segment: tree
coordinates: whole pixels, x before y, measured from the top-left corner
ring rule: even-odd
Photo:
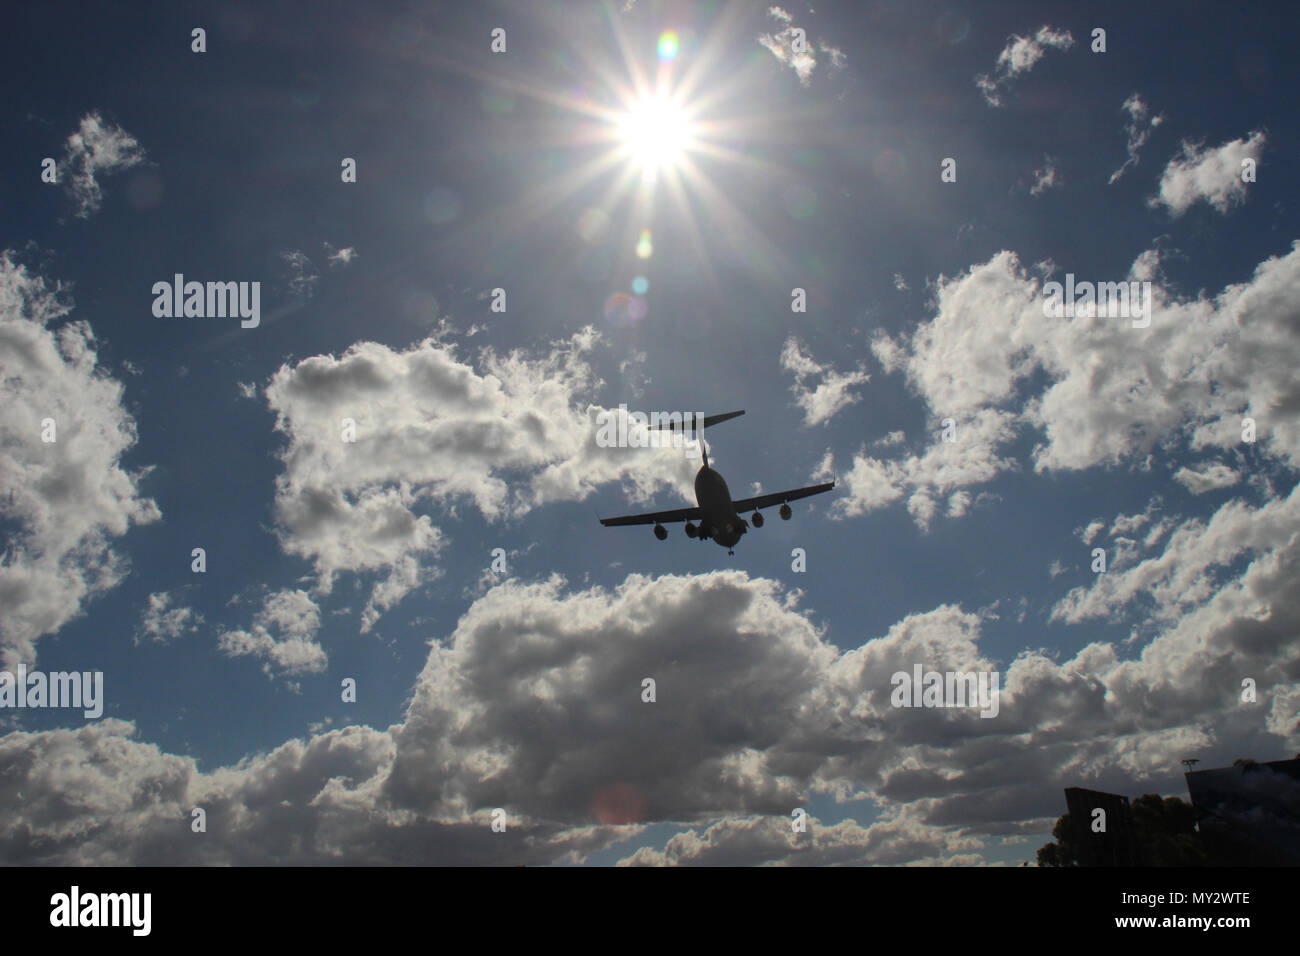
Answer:
[[[1145,794],[1131,803],[1134,828],[1144,866],[1198,866],[1206,864],[1206,854],[1196,831],[1197,810],[1177,797],[1162,798],[1155,794]],[[1043,845],[1037,852],[1038,865],[1052,867],[1080,866],[1080,855],[1074,841],[1069,816],[1066,812],[1057,821],[1052,832],[1054,842]]]
[[[1037,851],[1037,861],[1039,866],[1056,867],[1070,867],[1080,865],[1077,849],[1074,844],[1069,812],[1058,819],[1052,830],[1054,842],[1046,844]]]

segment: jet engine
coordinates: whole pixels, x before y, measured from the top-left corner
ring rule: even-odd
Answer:
[[[792,516],[792,510],[788,504],[789,503],[783,503],[779,511],[781,519],[789,521]]]
[[[668,535],[667,529],[662,524],[656,524],[654,528],[654,533],[657,539],[661,540],[665,540]]]

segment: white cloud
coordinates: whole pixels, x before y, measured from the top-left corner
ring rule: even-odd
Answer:
[[[322,246],[331,267],[338,266],[347,266],[357,258],[357,250],[353,247],[349,247],[337,249],[327,242],[323,242]]]
[[[79,129],[68,137],[62,158],[57,165],[57,174],[76,206],[76,217],[85,219],[100,208],[102,200],[102,191],[97,178],[126,170],[145,162],[145,152],[136,139],[120,127],[104,121],[96,110],[82,117]]]
[[[1221,463],[1211,463],[1199,471],[1182,466],[1174,475],[1174,479],[1185,486],[1193,495],[1198,495],[1237,484],[1241,478],[1236,471]]]
[[[1053,159],[1045,156],[1044,166],[1033,171],[1034,183],[1030,189],[1030,195],[1037,196],[1050,189],[1061,185],[1058,175],[1058,170]]]
[[[1201,148],[1184,141],[1182,155],[1171,160],[1162,174],[1158,195],[1148,200],[1151,207],[1163,205],[1174,218],[1180,216],[1197,201],[1205,200],[1218,211],[1226,214],[1231,207],[1245,201],[1247,184],[1242,180],[1242,161],[1249,158],[1257,162],[1267,139],[1264,131],[1254,131],[1245,139],[1232,140],[1214,149]]]
[[[616,588],[570,589],[561,581],[501,583],[473,603],[449,634],[433,641],[402,722],[386,731],[349,727],[315,734],[204,774],[191,760],[136,740],[132,724],[109,718],[71,730],[10,733],[0,739],[0,802],[14,810],[0,817],[0,842],[10,863],[67,865],[578,862],[616,841],[637,837],[643,824],[674,821],[690,828],[662,844],[627,851],[624,864],[824,864],[975,863],[991,838],[1041,833],[1060,812],[1060,787],[1080,785],[1121,792],[1168,791],[1180,785],[1178,758],[1211,744],[1237,754],[1275,750],[1293,735],[1300,618],[1300,512],[1293,499],[1260,509],[1224,508],[1205,528],[1189,523],[1174,534],[1153,578],[1143,564],[1098,578],[1095,590],[1136,576],[1087,612],[1118,608],[1153,584],[1156,606],[1175,610],[1134,660],[1107,643],[1091,643],[1062,663],[1028,650],[1001,667],[980,651],[982,617],[948,605],[912,615],[848,651],[832,645],[780,583],[732,571],[693,576],[629,577]],[[892,708],[893,673],[918,664],[933,671],[1000,672],[999,713],[986,720],[971,709]],[[811,819],[808,834],[792,834],[789,813],[816,795],[876,802],[880,818],[869,826]],[[302,592],[258,615],[268,627],[305,634],[312,616]],[[1243,545],[1255,558],[1239,580],[1225,587],[1201,587],[1197,576],[1231,561]],[[223,822],[200,841],[176,824],[196,805]],[[1263,710],[1239,706],[1241,674],[1257,678]],[[507,810],[508,831],[482,839],[493,807]],[[656,675],[658,703],[640,701],[641,678]]]
[[[1294,491],[1286,499],[1276,499],[1256,508],[1236,499],[1225,503],[1206,523],[1198,519],[1183,520],[1174,527],[1162,552],[1120,570],[1099,575],[1090,587],[1075,587],[1053,607],[1052,618],[1070,623],[1113,615],[1129,605],[1139,605],[1144,619],[1160,623],[1177,621],[1188,616],[1206,615],[1217,620],[1217,626],[1239,626],[1242,615],[1254,620],[1267,620],[1269,632],[1284,629],[1295,600],[1269,596],[1276,588],[1294,585],[1300,578],[1294,565],[1300,554],[1300,496]],[[1224,573],[1243,556],[1255,556],[1248,569],[1232,581]],[[1274,603],[1278,613],[1271,618]]]
[[[237,630],[224,633],[219,638],[220,649],[230,657],[249,655],[264,659],[263,670],[269,675],[274,671],[291,675],[322,672],[327,664],[327,655],[315,639],[320,623],[319,608],[306,592],[296,589],[283,589],[267,595],[262,607],[255,616],[250,630]]]
[[[287,267],[287,288],[289,295],[295,298],[309,299],[314,294],[315,286],[320,277],[315,271],[310,259],[302,251],[296,250],[281,252],[280,257]]]
[[[851,393],[848,389],[870,382],[870,377],[860,364],[856,371],[840,373],[825,365],[819,364],[802,352],[795,337],[791,336],[785,341],[780,358],[781,367],[794,373],[795,381],[791,386],[796,402],[803,411],[806,425],[826,424],[840,410],[859,401],[861,396]],[[806,380],[820,378],[820,382],[810,387]]]
[[[1030,455],[1035,471],[1074,470],[1129,461],[1144,468],[1157,445],[1187,435],[1192,449],[1240,447],[1242,417],[1257,419],[1259,452],[1290,467],[1300,467],[1300,400],[1293,369],[1300,365],[1300,331],[1295,328],[1290,304],[1300,297],[1300,245],[1286,255],[1261,262],[1249,281],[1228,286],[1215,296],[1179,301],[1155,273],[1156,253],[1147,251],[1135,260],[1128,279],[1152,281],[1152,313],[1149,329],[1133,329],[1131,320],[1100,317],[1045,318],[1040,282],[1026,274],[1015,255],[1004,251],[958,278],[938,280],[937,314],[907,337],[878,336],[872,349],[887,371],[902,371],[928,407],[932,421],[950,417],[957,421],[958,442],[932,445],[923,456],[886,462],[858,454],[846,483],[850,493],[836,502],[840,515],[858,514],[910,495],[909,506],[923,526],[935,496],[990,479],[1019,464],[1003,452],[1013,438],[1027,429],[1042,436]]]
[[[806,35],[800,41],[800,29],[793,25],[791,15],[782,8],[774,6],[768,9],[768,16],[782,26],[781,30],[774,34],[767,33],[759,35],[758,42],[783,64],[793,69],[804,87],[809,85],[818,61],[814,50],[819,50],[829,58],[831,69],[843,68],[847,58],[841,50],[822,41],[814,44],[806,39]],[[796,43],[802,43],[801,49],[795,50]]]
[[[72,308],[39,277],[30,274],[7,251],[0,254],[0,389],[4,406],[0,432],[0,517],[16,526],[0,559],[0,650],[6,667],[35,660],[35,640],[81,615],[86,602],[116,585],[130,569],[126,558],[112,547],[113,540],[125,534],[131,525],[149,523],[161,517],[155,502],[140,495],[138,486],[144,472],[127,472],[121,466],[121,458],[136,442],[136,423],[124,407],[124,386],[98,366],[94,333],[85,321],[60,322]]]
[[[894,286],[897,291],[907,291],[909,287],[903,275],[899,273],[894,273],[893,278],[893,282]]]
[[[894,865],[906,863],[942,864],[945,858],[964,850],[978,849],[981,841],[925,825],[914,810],[905,807],[865,827],[850,819],[827,825],[809,814],[804,832],[795,832],[788,817],[728,817],[702,830],[689,830],[671,837],[662,851],[644,847],[618,862],[618,866],[829,866]]]
[[[438,572],[430,564],[447,542],[425,509],[430,503],[450,508],[468,502],[491,522],[517,516],[547,502],[581,500],[603,483],[619,480],[638,502],[666,487],[689,492],[694,464],[673,449],[603,448],[595,443],[602,409],[584,400],[599,385],[582,355],[592,344],[592,330],[584,329],[567,342],[555,343],[548,354],[535,358],[515,351],[504,357],[483,349],[478,368],[457,358],[453,346],[430,339],[399,353],[377,343],[358,342],[340,357],[314,356],[278,369],[264,393],[288,442],[277,486],[275,511],[282,548],[314,562],[319,592],[327,593],[339,572],[383,572],[388,576],[374,587],[362,616],[362,629],[369,630],[381,613]],[[342,420],[355,421],[356,442],[342,441]]]
[[[870,512],[907,496],[907,508],[921,528],[927,528],[938,511],[937,498],[950,497],[948,515],[956,518],[966,513],[970,498],[951,498],[961,487],[990,481],[1002,472],[1016,467],[1015,461],[997,455],[997,448],[1014,438],[1013,415],[986,408],[969,417],[963,415],[954,419],[957,441],[944,441],[938,428],[923,452],[892,460],[877,459],[862,452],[855,456],[848,472],[843,477],[844,494],[832,506],[830,514],[839,517],[850,517]]]
[[[1098,534],[1106,528],[1106,523],[1100,519],[1096,519],[1089,523],[1080,533],[1082,542],[1086,545],[1091,545]]]
[[[1043,25],[1032,38],[1013,35],[996,60],[994,75],[980,74],[975,79],[976,86],[982,93],[987,104],[994,107],[1001,106],[1003,102],[1003,95],[1013,79],[1031,70],[1049,49],[1068,50],[1075,43],[1069,30],[1056,30]]]
[[[1120,107],[1130,115],[1126,126],[1127,146],[1127,159],[1118,169],[1113,172],[1108,180],[1108,185],[1115,183],[1129,167],[1138,164],[1139,152],[1149,138],[1153,129],[1160,125],[1164,118],[1163,115],[1150,116],[1149,108],[1135,91]]]
[[[157,592],[150,595],[148,606],[143,613],[140,629],[133,642],[139,644],[142,638],[160,643],[164,643],[196,632],[204,620],[203,615],[192,608],[172,606],[173,600],[169,592]]]

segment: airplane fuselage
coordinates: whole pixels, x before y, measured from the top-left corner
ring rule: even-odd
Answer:
[[[696,501],[702,515],[700,529],[702,538],[712,538],[718,545],[731,549],[748,529],[748,523],[737,515],[726,483],[722,476],[707,465],[703,465],[695,477]]]

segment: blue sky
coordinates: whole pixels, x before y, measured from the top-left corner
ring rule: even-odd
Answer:
[[[377,4],[159,4],[112,12],[78,4],[17,10],[7,33],[0,354],[5,393],[0,638],[6,667],[105,672],[104,718],[55,709],[4,712],[5,858],[13,862],[1019,863],[1048,839],[1066,786],[1183,794],[1180,757],[1280,759],[1297,751],[1296,467],[1299,461],[1296,188],[1277,160],[1296,151],[1287,19],[1208,3],[1167,10],[1008,4]],[[738,497],[836,478],[837,488],[750,532],[735,550],[596,523],[601,516],[687,505],[696,465],[673,453],[595,447],[597,413],[618,408],[747,413],[709,432],[710,457]],[[1001,673],[1000,717],[890,708],[890,674],[912,667]],[[1156,305],[1148,329],[1114,317],[1046,318],[1042,283],[1069,273],[1084,281],[1150,281]],[[260,282],[261,320],[154,317],[152,287],[179,272],[188,280]],[[676,157],[652,168],[624,134],[626,116],[657,95],[669,97],[690,129]],[[213,821],[202,845],[185,822],[199,805]],[[788,824],[797,805],[815,818],[806,834]],[[620,314],[641,278],[640,319]],[[659,700],[639,700],[642,677],[656,677]]]

